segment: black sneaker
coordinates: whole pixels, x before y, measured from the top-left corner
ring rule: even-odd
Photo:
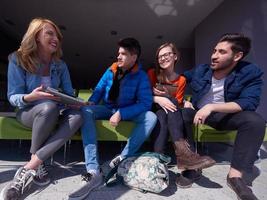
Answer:
[[[51,180],[45,167],[44,164],[40,164],[42,165],[39,165],[38,170],[37,168],[36,174],[33,179],[33,181],[36,185],[40,186],[44,186],[50,183],[51,181]]]
[[[239,177],[235,177],[229,178],[229,176],[227,176],[227,184],[236,194],[238,198],[238,199],[243,200],[258,200],[258,198],[254,195],[252,191],[246,184],[243,180],[243,179]]]
[[[113,168],[117,166],[123,159],[119,154],[118,156],[117,156],[111,160],[111,162],[109,164],[110,168]]]
[[[177,174],[176,180],[175,182],[177,186],[177,187],[182,188],[190,188],[192,186],[193,182],[194,181],[185,177],[181,174]]]
[[[191,181],[196,181],[200,179],[202,175],[202,170],[200,169],[198,170],[186,170],[181,173],[183,176],[187,178],[193,180]]]
[[[200,179],[202,174],[202,170],[186,170],[182,172],[180,173],[182,174],[178,174],[176,180],[176,185],[181,188],[190,188],[194,182]]]
[[[3,189],[0,194],[0,199],[3,200],[9,200],[18,199],[25,191],[25,190],[29,188],[33,178],[34,175],[35,177],[35,171],[30,169],[26,169],[23,167],[22,167],[17,170],[17,171],[12,182],[5,187]]]
[[[92,190],[100,186],[103,182],[103,177],[102,173],[95,174],[93,173],[89,173],[82,175],[82,187],[69,195],[69,200],[81,200],[85,198]]]

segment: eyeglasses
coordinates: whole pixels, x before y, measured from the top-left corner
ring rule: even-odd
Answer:
[[[162,61],[164,59],[169,59],[172,54],[176,54],[172,52],[167,52],[162,55],[158,56],[158,61]]]

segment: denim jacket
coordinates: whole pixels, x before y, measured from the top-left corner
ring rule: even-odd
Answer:
[[[257,66],[253,64],[247,62],[241,61],[236,65],[231,73],[226,77],[224,85],[224,92],[225,102],[234,102],[238,104],[243,110],[251,111],[255,111],[258,106],[259,105],[263,82],[262,77],[263,73],[261,69]],[[208,64],[203,64],[205,65],[200,65],[193,69],[194,70],[186,71],[184,74],[192,90],[192,103],[196,108],[197,102],[210,90],[213,72]]]
[[[37,87],[41,86],[41,77],[38,73],[35,74],[28,72],[18,65],[16,53],[12,53],[9,57],[8,72],[8,89],[7,94],[9,102],[14,106],[22,108],[32,103],[27,103],[21,98],[25,95],[30,93]],[[71,83],[69,72],[67,66],[64,61],[60,60],[61,61],[53,61],[50,66],[50,70],[51,82],[53,88],[57,89],[61,88],[64,93],[71,95],[75,94]]]

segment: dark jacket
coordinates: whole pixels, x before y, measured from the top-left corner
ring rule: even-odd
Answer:
[[[110,102],[108,98],[109,92],[113,82],[114,76],[118,67],[117,63],[113,63],[113,65],[107,69],[103,76],[102,76],[89,100],[97,104],[102,100],[104,105],[111,109],[115,109],[119,111],[123,120],[129,120],[143,112],[150,110],[153,100],[151,86],[147,74],[141,69],[141,65],[135,65],[131,72],[126,75],[123,79],[120,86],[119,96],[116,103]]]
[[[261,69],[257,66],[253,64],[247,62],[241,61],[236,65],[231,73],[226,77],[224,85],[224,92],[225,102],[234,102],[238,104],[243,110],[251,111],[255,111],[258,106],[260,101],[260,97],[263,83],[262,77],[263,73]],[[188,83],[192,90],[192,103],[196,108],[197,102],[210,90],[213,71],[208,64],[203,64],[205,65],[200,65],[193,69],[184,73]]]

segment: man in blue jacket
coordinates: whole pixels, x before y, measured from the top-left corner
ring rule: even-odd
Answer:
[[[227,184],[237,195],[241,199],[257,199],[249,187],[247,186],[242,178],[243,172],[251,170],[257,157],[257,153],[263,141],[265,130],[265,120],[258,114],[255,111],[260,101],[260,97],[263,83],[262,78],[263,73],[260,68],[253,64],[247,62],[241,61],[249,52],[251,45],[250,39],[240,34],[224,34],[215,47],[211,56],[211,65],[201,65],[192,70],[184,73],[192,89],[192,102],[185,102],[185,108],[183,111],[183,117],[185,124],[189,127],[185,130],[190,130],[192,123],[196,124],[207,124],[219,130],[237,130],[237,136],[234,145],[234,149],[230,169],[227,178]]]
[[[69,199],[83,199],[89,194],[91,190],[99,186],[103,181],[103,177],[99,167],[97,151],[97,135],[95,123],[95,120],[100,119],[109,119],[110,124],[113,126],[117,126],[121,120],[127,120],[135,122],[136,125],[128,140],[126,145],[120,155],[114,158],[110,163],[110,167],[115,167],[124,157],[133,155],[140,147],[150,134],[156,123],[157,118],[153,112],[149,111],[152,104],[152,93],[149,80],[146,74],[138,63],[138,59],[141,52],[141,48],[139,42],[133,38],[126,38],[119,41],[119,46],[117,62],[112,64],[106,71],[98,83],[92,95],[88,100],[89,105],[82,108],[84,123],[81,129],[83,141],[86,168],[88,172],[81,178],[85,183],[83,187],[69,195]],[[101,105],[97,104],[102,101]]]

